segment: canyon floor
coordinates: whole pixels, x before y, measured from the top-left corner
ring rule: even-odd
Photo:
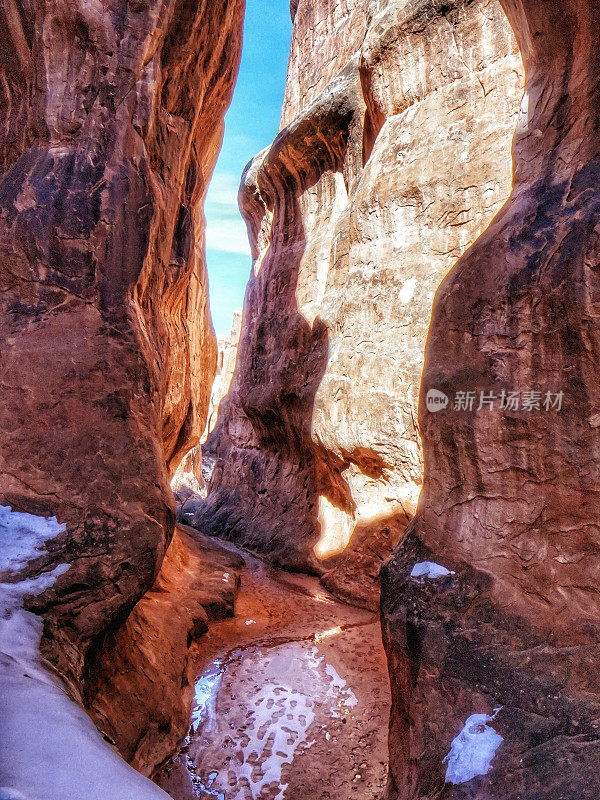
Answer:
[[[157,782],[176,800],[277,800],[380,799],[386,780],[389,686],[378,615],[339,602],[321,586],[316,578],[274,570],[258,558],[236,549],[246,562],[237,596],[235,617],[214,624],[200,644],[202,658],[191,731],[180,753],[163,770]]]

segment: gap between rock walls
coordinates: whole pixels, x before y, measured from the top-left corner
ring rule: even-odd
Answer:
[[[341,603],[320,586],[316,578],[299,574],[293,579],[245,552],[235,617],[213,624],[199,643],[200,677],[196,686],[191,728],[180,752],[161,769],[155,780],[176,800],[211,797],[221,798],[326,796],[333,791],[340,797],[380,798],[385,786],[387,755],[387,720],[389,713],[389,690],[378,615]]]
[[[240,175],[239,206],[248,231],[252,262],[242,310],[228,339],[217,343],[210,317],[203,207],[240,65],[245,0],[108,0],[104,3],[0,0],[0,694],[0,797],[9,800],[332,800],[596,800],[600,795],[598,716],[598,429],[598,166],[600,162],[600,6],[590,0],[293,0],[291,42],[279,132]]]

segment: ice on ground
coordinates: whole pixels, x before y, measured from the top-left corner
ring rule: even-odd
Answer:
[[[450,751],[444,760],[448,763],[445,779],[446,783],[458,784],[466,782],[479,775],[487,774],[497,750],[504,738],[487,724],[493,720],[500,709],[496,709],[492,716],[485,714],[474,714],[469,717],[461,731],[452,742]]]
[[[268,797],[274,800],[284,800],[286,785],[282,778],[285,765],[292,763],[297,753],[311,746],[310,728],[318,722],[317,715],[328,718],[341,718],[357,704],[357,698],[332,665],[326,663],[324,657],[314,644],[295,642],[267,648],[253,647],[243,650],[243,657],[234,658],[227,664],[216,689],[216,706],[192,738],[191,749],[199,783],[206,789],[208,776],[217,775],[211,783],[211,792],[224,794],[227,800],[244,800]],[[205,673],[201,680],[204,687],[213,679]]]
[[[193,730],[197,729],[199,725],[206,721],[209,725],[214,720],[216,715],[215,704],[217,694],[224,669],[221,659],[216,659],[209,666],[195,685],[195,700],[191,720]]]
[[[255,696],[253,702],[255,709],[253,730],[246,743],[240,748],[243,762],[236,772],[236,778],[246,778],[253,789],[253,796],[260,797],[264,788],[274,783],[279,785],[279,793],[275,796],[281,800],[285,786],[281,784],[283,763],[292,763],[295,752],[307,739],[307,731],[314,720],[314,701],[307,696],[299,693],[295,695],[293,713],[288,713],[291,707],[289,690],[284,686],[268,683]]]
[[[409,577],[414,578],[421,578],[426,577],[432,579],[436,579],[455,574],[454,572],[434,562],[426,561],[417,563],[413,567]]]
[[[332,683],[327,693],[327,697],[331,699],[335,704],[332,709],[332,716],[340,718],[343,716],[341,712],[344,707],[348,708],[352,708],[356,706],[358,701],[354,693],[347,685],[346,681],[340,677],[334,667],[330,664],[325,664],[325,673],[331,678]]]
[[[67,529],[54,518],[46,518],[13,511],[8,507],[0,505],[0,721],[0,797],[15,800],[19,798],[54,800],[107,800],[169,800],[168,795],[125,763],[104,740],[85,711],[68,697],[61,682],[43,667],[39,654],[43,623],[41,618],[23,608],[23,597],[44,591],[69,569],[69,564],[60,564],[34,578],[10,583],[5,582],[43,553],[43,544]]]

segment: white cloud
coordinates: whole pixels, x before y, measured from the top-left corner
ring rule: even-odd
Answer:
[[[240,181],[240,177],[232,173],[215,171],[209,185],[207,196],[207,204],[213,206],[224,206],[237,209],[237,197]]]
[[[231,173],[215,173],[210,185],[205,203],[206,231],[206,243],[207,249],[242,255],[250,257],[250,250],[246,226],[239,212],[237,201],[239,178]]]
[[[213,219],[207,221],[206,236],[206,249],[248,256],[250,259],[250,250],[247,233],[246,226],[243,220]]]

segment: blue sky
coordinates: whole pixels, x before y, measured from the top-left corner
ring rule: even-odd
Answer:
[[[241,66],[231,105],[226,115],[224,141],[205,202],[207,255],[212,319],[217,336],[229,334],[234,310],[242,307],[245,287],[249,275],[251,263],[246,227],[238,211],[237,194],[241,174],[248,161],[272,141],[278,132],[285,82],[292,26],[288,0],[246,0],[246,12]]]

